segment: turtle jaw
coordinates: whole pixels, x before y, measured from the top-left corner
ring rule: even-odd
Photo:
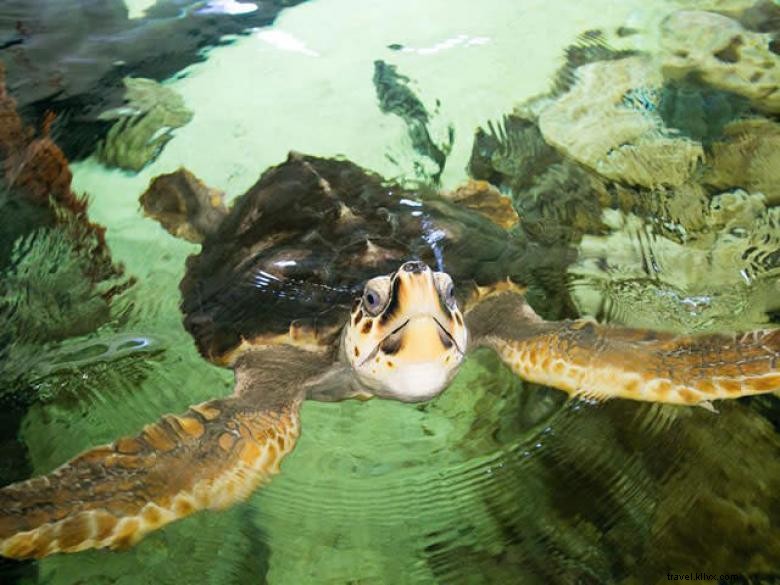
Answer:
[[[414,315],[381,341],[367,358],[355,368],[358,378],[377,396],[411,402],[425,401],[434,397],[445,389],[459,367],[464,355],[459,346],[434,315]]]
[[[436,316],[422,314],[409,317],[380,341],[373,350],[359,365],[363,366],[380,352],[385,355],[397,355],[402,348],[404,353],[398,357],[410,363],[422,363],[436,360],[441,352],[440,344],[446,352],[452,348],[462,357],[465,352],[459,341],[444,327]]]

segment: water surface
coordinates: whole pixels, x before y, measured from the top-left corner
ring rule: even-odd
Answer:
[[[489,351],[474,354],[442,397],[421,406],[382,401],[304,404],[302,438],[272,483],[229,511],[200,513],[151,535],[130,551],[92,551],[0,567],[0,580],[19,578],[20,583],[292,583],[661,583],[669,572],[703,571],[780,578],[778,403],[773,396],[717,405],[717,415],[706,410],[616,401],[605,404],[565,400],[563,394],[516,380]],[[49,471],[84,449],[135,432],[161,415],[231,391],[233,375],[202,360],[180,322],[178,287],[186,260],[199,246],[173,238],[140,212],[137,199],[155,176],[184,166],[232,200],[254,183],[262,170],[285,159],[288,150],[346,157],[389,178],[419,181],[421,163],[402,118],[381,112],[372,80],[377,59],[395,65],[430,113],[430,135],[441,145],[454,136],[438,188],[451,189],[465,181],[475,128],[500,121],[517,104],[548,90],[569,46],[583,31],[601,29],[618,49],[654,50],[658,23],[676,4],[607,0],[592,2],[490,0],[486,2],[451,1],[315,0],[284,9],[273,24],[229,39],[163,83],[180,94],[194,118],[176,131],[157,159],[137,173],[107,169],[93,157],[72,164],[75,191],[90,194],[90,218],[105,226],[110,253],[138,282],[113,300],[110,317],[96,331],[47,343],[36,341],[15,348],[13,370],[33,373],[2,391],[17,431],[2,437],[10,454],[2,483]],[[587,260],[617,249],[642,257],[642,242],[620,240],[620,228],[589,232],[572,281],[583,312],[599,312],[582,291],[600,286]],[[610,290],[621,306],[598,316],[623,322],[648,303],[632,273]],[[756,325],[744,316],[735,323],[723,309],[702,330]],[[45,258],[58,248],[41,235],[31,247]],[[695,328],[671,318],[633,325]],[[660,264],[660,276],[671,280],[679,267],[671,260]],[[638,34],[620,37],[617,27],[634,27]],[[777,285],[777,272],[769,272],[769,287]],[[131,14],[141,15],[145,3],[138,3]],[[164,59],[148,46],[149,59]],[[662,283],[660,293],[678,294]],[[702,290],[720,283],[698,282]]]

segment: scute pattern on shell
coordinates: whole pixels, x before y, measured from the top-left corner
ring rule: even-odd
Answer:
[[[420,259],[434,268],[448,271],[464,292],[469,281],[485,284],[510,277],[522,282],[522,250],[518,241],[485,217],[431,193],[408,190],[392,184],[346,160],[325,159],[291,154],[287,161],[266,171],[255,185],[237,201],[218,229],[205,240],[201,253],[188,259],[187,273],[181,284],[183,320],[204,356],[220,364],[241,343],[285,334],[293,322],[315,331],[330,331],[345,321],[352,302],[368,278],[395,270],[402,260]]]

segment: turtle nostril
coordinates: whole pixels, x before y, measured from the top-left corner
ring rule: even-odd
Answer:
[[[420,273],[424,272],[427,268],[426,263],[419,261],[411,261],[403,264],[403,270],[407,272],[416,273]]]

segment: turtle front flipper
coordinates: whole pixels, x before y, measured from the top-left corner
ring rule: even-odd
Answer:
[[[111,444],[90,449],[47,475],[0,488],[0,555],[15,558],[38,558],[57,552],[73,552],[91,548],[120,548],[134,544],[147,533],[201,509],[221,509],[248,497],[257,486],[277,472],[282,458],[292,450],[299,434],[298,408],[307,391],[307,383],[323,372],[331,362],[316,354],[282,345],[248,352],[235,364],[236,388],[232,396],[195,405],[182,415],[167,415],[134,437],[124,437]]]
[[[530,381],[564,390],[573,396],[600,399],[617,397],[635,400],[679,404],[706,404],[709,400],[732,398],[780,390],[780,329],[755,331],[738,335],[722,335],[680,336],[676,334],[601,325],[587,320],[546,322],[536,315],[523,298],[522,292],[505,286],[503,291],[484,294],[467,308],[466,321],[474,344],[492,347],[507,365],[519,376]]]
[[[195,243],[201,243],[210,235],[215,232],[228,212],[224,202],[224,193],[208,187],[184,167],[172,173],[161,175],[152,180],[147,190],[139,199],[140,204],[146,215],[158,221],[166,231],[173,235]]]

